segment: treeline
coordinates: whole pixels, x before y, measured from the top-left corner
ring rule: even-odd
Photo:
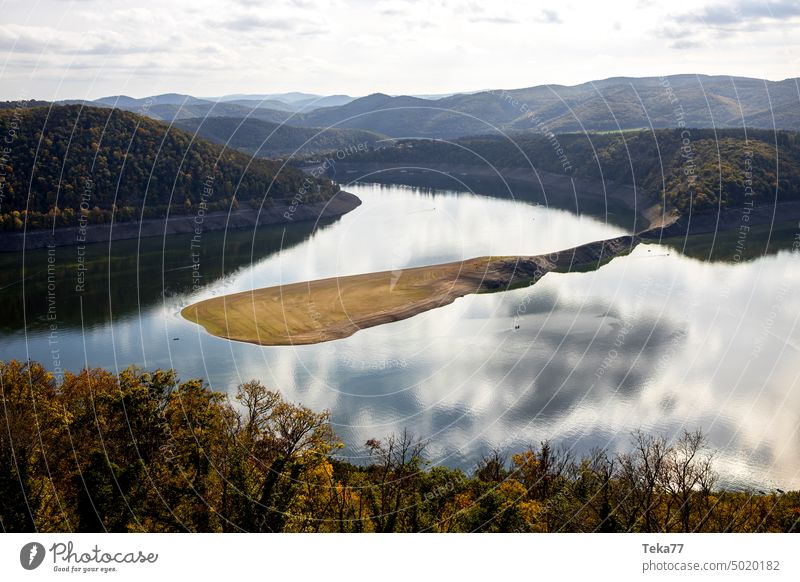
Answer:
[[[0,526],[4,532],[188,531],[207,532],[677,532],[688,531],[721,532],[798,531],[800,493],[728,491],[718,489],[712,456],[701,433],[686,433],[673,444],[660,437],[636,434],[631,452],[615,456],[600,450],[579,459],[546,443],[506,458],[499,451],[480,460],[470,473],[441,466],[428,467],[423,443],[407,434],[366,443],[371,463],[361,467],[337,459],[338,444],[327,414],[290,403],[255,380],[240,386],[233,398],[211,391],[199,380],[179,381],[173,371],[146,372],[131,367],[116,375],[98,368],[65,375],[60,385],[39,363],[0,362],[0,402],[4,425],[0,435]]]
[[[114,109],[71,105],[63,106],[0,109],[0,230],[20,231],[26,222],[29,229],[110,222],[113,213],[115,222],[165,216],[167,212],[188,213],[236,208],[238,202],[250,202],[255,205],[294,197],[300,191],[304,201],[328,200],[338,188],[328,180],[310,178],[294,168],[282,168],[279,163],[262,159],[254,160],[239,152],[194,137],[184,131],[136,114]]]
[[[532,168],[637,187],[641,194],[680,212],[709,212],[742,206],[747,203],[764,204],[800,199],[800,133],[787,131],[713,129],[662,129],[604,133],[544,135],[527,133],[513,134],[507,138],[490,136],[457,139],[453,142],[422,140],[405,140],[388,147],[348,158],[348,162],[405,163],[419,165],[434,163],[461,164],[501,168]]]

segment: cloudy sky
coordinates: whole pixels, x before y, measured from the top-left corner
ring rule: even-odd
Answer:
[[[615,0],[613,4],[583,0],[486,2],[453,0],[139,0],[0,0],[0,99],[37,98],[91,98],[120,93],[138,97],[170,91],[205,96],[235,93],[270,93],[296,90],[322,94],[345,93],[356,96],[379,91],[394,94],[423,94],[531,86],[539,84],[573,84],[613,76],[648,76],[678,73],[702,73],[761,77],[777,80],[800,75],[800,0]]]

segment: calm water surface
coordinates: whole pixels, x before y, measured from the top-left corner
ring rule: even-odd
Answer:
[[[202,235],[200,291],[192,291],[190,240],[184,236],[88,246],[84,289],[77,293],[77,248],[30,252],[23,258],[0,254],[0,358],[37,359],[50,368],[78,369],[86,365],[118,370],[132,363],[150,368],[174,367],[183,378],[202,377],[216,390],[229,391],[241,382],[255,377],[314,409],[331,409],[336,432],[347,445],[344,453],[358,462],[366,439],[407,429],[429,440],[431,461],[468,468],[491,447],[513,450],[547,438],[584,453],[596,446],[624,451],[634,428],[673,436],[683,429],[705,429],[718,453],[717,467],[728,484],[800,488],[800,327],[800,257],[777,246],[772,253],[747,260],[712,261],[688,257],[669,245],[641,245],[631,254],[590,273],[548,274],[535,286],[505,293],[465,297],[448,306],[403,321],[364,330],[347,339],[312,346],[263,347],[214,338],[179,316],[180,308],[202,298],[269,285],[464,259],[487,254],[540,254],[626,233],[624,228],[599,219],[536,205],[464,193],[365,184],[347,187],[364,201],[361,207],[336,222]]]

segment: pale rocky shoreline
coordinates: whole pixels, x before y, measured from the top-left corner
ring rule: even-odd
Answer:
[[[38,230],[25,233],[0,233],[0,252],[15,252],[50,247],[57,247],[81,244],[106,243],[110,241],[195,233],[199,225],[203,232],[228,229],[252,228],[257,225],[272,225],[335,218],[351,211],[361,205],[361,200],[351,193],[340,191],[328,202],[303,203],[292,205],[291,200],[260,210],[254,209],[241,209],[231,212],[221,211],[205,213],[199,223],[194,213],[137,221],[115,223],[112,228],[111,224],[89,225],[83,230],[78,226],[61,228],[54,230]]]

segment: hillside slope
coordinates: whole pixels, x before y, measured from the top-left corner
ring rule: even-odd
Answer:
[[[298,154],[307,155],[333,151],[360,144],[372,145],[384,137],[372,132],[352,129],[318,128],[297,127],[254,119],[238,119],[226,117],[210,117],[177,120],[174,124],[191,133],[196,134],[215,143],[226,145],[252,155],[267,157],[277,157]]]
[[[663,202],[666,208],[680,213],[707,212],[753,204],[800,200],[800,135],[796,132],[775,132],[759,130],[662,129],[664,130],[597,134],[565,134],[553,136],[518,134],[508,138],[490,136],[458,139],[451,143],[433,140],[402,140],[389,147],[351,157],[348,161],[390,164],[400,163],[420,166],[445,163],[481,167],[529,169],[532,177],[537,169],[635,187],[639,193],[654,202]]]
[[[238,202],[252,201],[256,205],[289,199],[301,191],[304,201],[325,201],[339,190],[329,180],[315,180],[294,169],[281,167],[280,163],[256,159],[192,136],[182,130],[124,111],[72,105],[46,108],[0,110],[0,132],[12,137],[0,160],[0,230],[20,232],[27,221],[27,229],[73,225],[81,223],[100,224],[110,221],[113,212],[115,221],[164,216],[167,212],[193,214],[238,206]]]

